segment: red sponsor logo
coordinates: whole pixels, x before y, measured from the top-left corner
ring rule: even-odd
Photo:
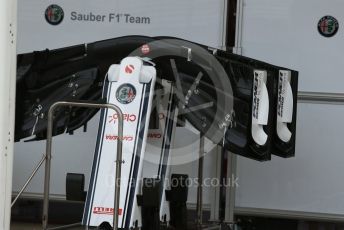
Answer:
[[[162,134],[158,133],[148,133],[148,138],[155,139],[160,139],[162,136]]]
[[[118,135],[111,135],[109,134],[105,136],[106,140],[112,141],[116,141],[120,139],[119,138]],[[134,139],[134,137],[132,136],[123,136],[122,141],[133,141]]]
[[[132,122],[136,121],[137,117],[135,114],[123,114],[123,120],[128,122]],[[109,118],[108,123],[116,123],[117,119],[118,121],[118,116],[116,113],[107,117]]]
[[[125,67],[125,71],[127,74],[131,74],[135,69],[134,65],[128,65]]]
[[[95,207],[93,208],[93,212],[94,214],[103,215],[113,215],[114,213],[114,208],[100,207]],[[122,215],[123,211],[122,209],[119,209],[118,214],[121,215]]]
[[[146,44],[141,47],[141,52],[145,55],[149,53],[150,52],[150,48],[149,45]]]

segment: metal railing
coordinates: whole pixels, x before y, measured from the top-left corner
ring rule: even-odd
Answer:
[[[298,93],[298,102],[301,103],[308,103],[327,104],[344,104],[344,93],[335,93],[315,92],[307,92],[301,91],[299,92]]]
[[[46,152],[42,158],[35,168],[30,176],[27,180],[18,194],[15,198],[12,203],[12,207],[21,196],[36,174],[45,161],[44,191],[43,204],[42,226],[43,230],[48,230],[48,219],[49,201],[51,168],[52,150],[52,143],[53,123],[54,114],[55,110],[59,107],[72,107],[95,108],[104,108],[113,110],[117,113],[118,117],[118,134],[116,166],[114,204],[113,225],[113,229],[116,230],[118,229],[118,214],[119,210],[120,190],[120,184],[116,182],[118,182],[121,177],[122,157],[123,135],[123,114],[120,108],[113,104],[98,103],[86,102],[75,102],[61,101],[53,104],[50,108],[48,114],[48,125],[47,129]],[[74,226],[80,225],[80,223],[74,224],[50,229],[65,229]]]

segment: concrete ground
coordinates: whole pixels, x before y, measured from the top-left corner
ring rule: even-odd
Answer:
[[[15,222],[11,224],[11,229],[9,230],[42,230],[42,226],[41,224],[25,223]],[[75,227],[71,228],[67,228],[70,230],[83,230],[86,228],[84,227]],[[49,226],[52,227],[57,227],[55,226]]]
[[[12,223],[11,226],[11,230],[41,230],[41,227],[40,226],[36,224],[20,223]]]

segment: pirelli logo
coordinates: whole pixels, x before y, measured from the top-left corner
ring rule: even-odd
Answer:
[[[114,208],[100,207],[94,207],[93,210],[93,214],[102,215],[113,215],[114,213]],[[121,215],[122,215],[123,210],[121,209],[119,209],[118,214]]]

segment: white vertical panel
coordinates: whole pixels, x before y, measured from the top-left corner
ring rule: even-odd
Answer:
[[[296,157],[289,159],[274,157],[271,162],[260,163],[239,157],[238,164],[239,187],[236,198],[236,206],[240,208],[257,209],[274,212],[284,211],[333,215],[344,215],[344,185],[342,181],[344,158],[343,151],[344,147],[343,136],[344,124],[343,120],[344,110],[342,105],[298,104],[296,147]],[[243,12],[242,49],[244,55],[299,70],[299,89],[303,91],[343,92],[344,79],[342,72],[344,47],[343,42],[344,34],[343,30],[344,16],[342,12],[344,1],[338,0],[325,1],[321,0],[245,0]],[[333,15],[339,22],[339,31],[333,38],[325,38],[319,33],[317,26],[320,19],[326,15]]]
[[[0,229],[7,230],[9,229],[10,221],[10,206],[11,196],[13,153],[13,133],[14,129],[15,87],[16,78],[15,73],[16,60],[15,39],[16,30],[15,26],[16,20],[16,0],[2,0],[0,3],[0,109],[0,186]]]
[[[267,162],[261,163],[239,157],[237,171],[239,179],[239,186],[236,198],[236,206],[243,208],[257,208],[262,209],[292,211],[312,213],[324,213],[334,215],[344,215],[344,183],[342,179],[344,172],[344,157],[343,153],[344,145],[343,139],[344,135],[344,124],[343,119],[344,107],[335,105],[298,104],[298,120],[297,133],[296,158],[284,159],[277,157],[273,157],[271,162]]]
[[[335,92],[339,93],[343,92],[344,79],[342,75],[342,71],[344,47],[343,43],[344,35],[344,17],[343,13],[344,5],[344,1],[340,0],[331,0],[327,1],[321,0],[244,0],[242,40],[243,55],[267,61],[277,65],[290,67],[300,71],[299,88],[301,91],[326,92]],[[339,28],[338,32],[334,37],[328,38],[322,36],[318,31],[318,23],[321,18],[326,15],[330,15],[336,18],[339,22]]]

